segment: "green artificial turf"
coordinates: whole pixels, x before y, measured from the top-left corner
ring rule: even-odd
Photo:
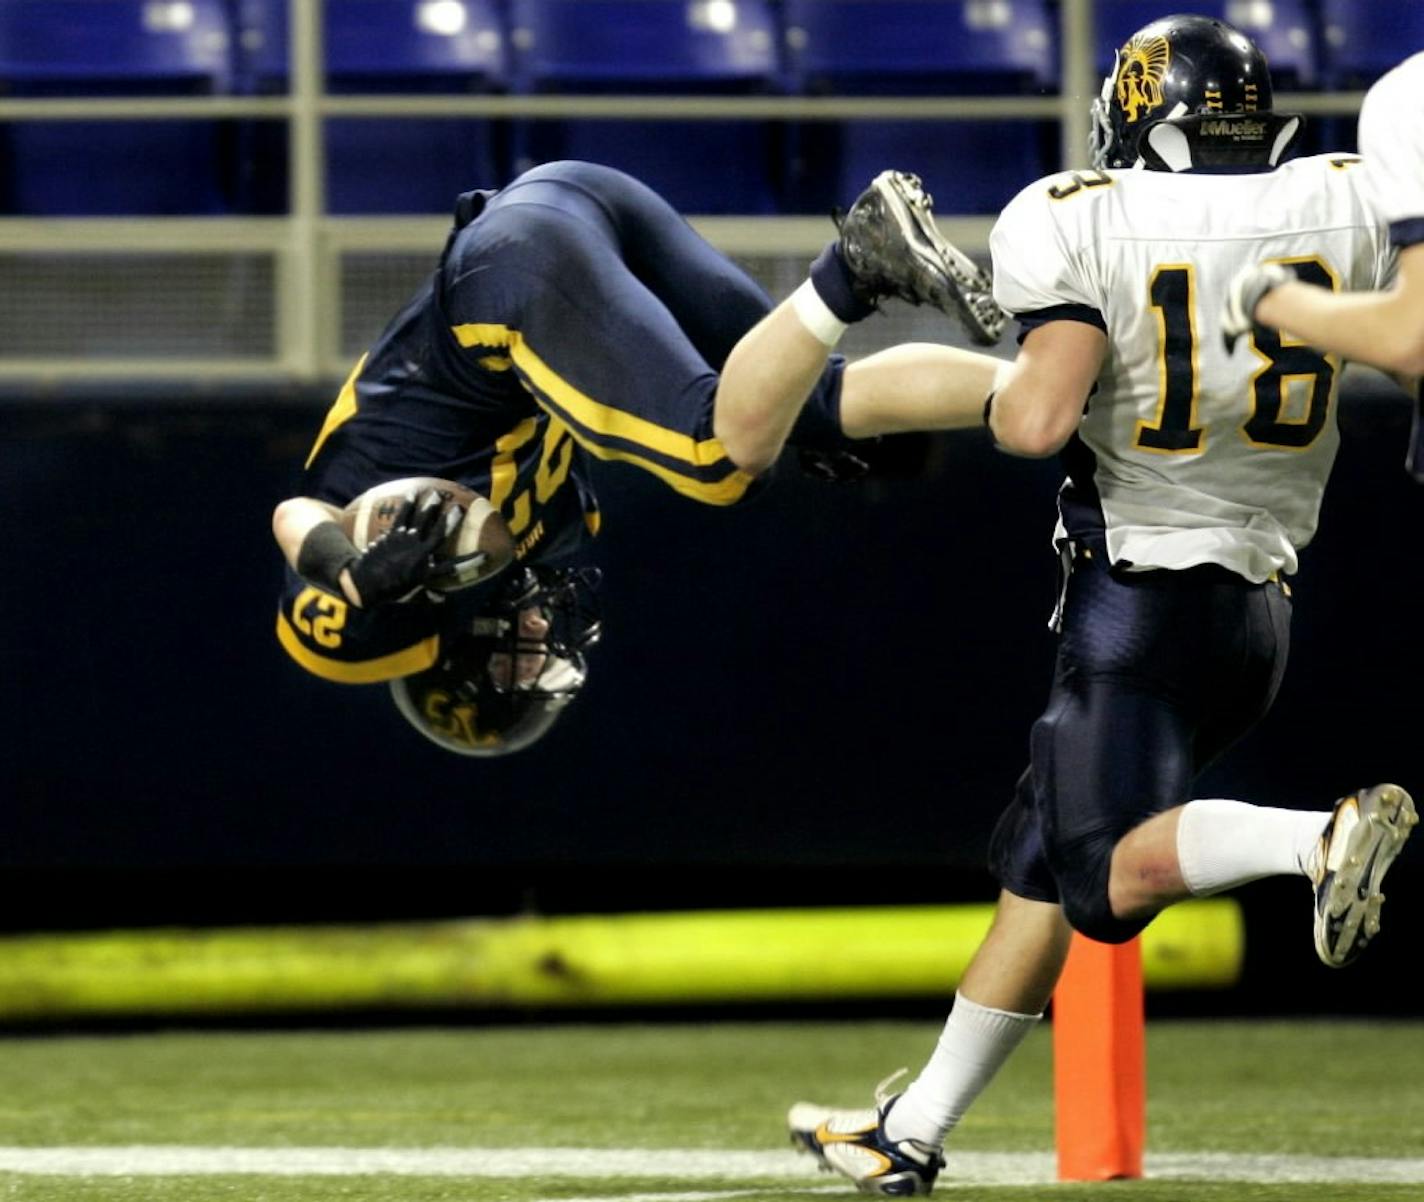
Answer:
[[[190,1032],[103,1036],[34,1035],[0,1040],[0,1146],[189,1145],[231,1147],[726,1149],[787,1152],[782,1118],[788,1103],[803,1097],[832,1104],[864,1105],[877,1080],[902,1064],[917,1067],[934,1047],[937,1023],[875,1022],[539,1025],[370,1031]],[[1424,1158],[1424,1024],[1162,1022],[1148,1025],[1149,1152]],[[0,1200],[202,1202],[211,1199],[510,1202],[696,1193],[746,1200],[855,1196],[831,1177],[769,1182],[730,1176],[724,1180],[356,1176],[74,1177],[0,1173]],[[1021,1202],[1051,1197],[1079,1202],[1397,1202],[1424,1197],[1424,1180],[1404,1184],[1235,1182],[1225,1179],[1032,1186],[945,1185],[937,1194]],[[1034,1033],[955,1133],[948,1150],[1048,1154],[1053,1150],[1051,1039],[1046,1029]]]

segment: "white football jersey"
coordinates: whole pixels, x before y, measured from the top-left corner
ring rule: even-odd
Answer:
[[[991,234],[996,300],[1028,324],[1056,316],[1100,317],[1108,339],[1107,357],[1077,433],[1094,460],[1089,468],[1071,468],[1076,493],[1097,494],[1111,561],[1144,570],[1218,563],[1256,582],[1297,568],[1297,552],[1315,533],[1322,493],[1339,444],[1335,408],[1340,362],[1264,329],[1226,352],[1218,317],[1229,280],[1247,263],[1289,262],[1305,279],[1341,290],[1380,287],[1391,269],[1386,229],[1365,202],[1357,158],[1320,156],[1298,160],[1262,174],[1185,174],[1140,170],[1086,171],[1048,177],[1023,190],[1004,211]]]
[[[1412,56],[1378,80],[1367,93],[1359,120],[1359,141],[1372,198],[1386,223],[1424,223],[1424,51]],[[1424,229],[1414,228],[1397,240],[1409,244],[1424,240]]]

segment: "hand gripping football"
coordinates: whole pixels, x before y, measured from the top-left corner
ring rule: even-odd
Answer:
[[[341,527],[359,551],[363,550],[389,529],[411,491],[418,495],[432,488],[440,492],[445,506],[458,505],[465,509],[464,519],[440,550],[441,565],[426,586],[440,592],[454,592],[489,579],[509,564],[514,558],[514,540],[501,514],[483,496],[454,481],[430,477],[401,478],[380,484],[353,499],[342,512]]]

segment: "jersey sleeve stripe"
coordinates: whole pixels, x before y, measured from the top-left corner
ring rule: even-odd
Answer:
[[[343,661],[320,656],[304,643],[283,612],[279,611],[276,624],[277,639],[289,656],[308,672],[332,682],[350,684],[369,684],[387,681],[427,669],[435,663],[438,654],[439,636],[432,635],[404,649],[369,660],[359,661]]]
[[[1398,249],[1403,249],[1424,241],[1424,216],[1393,222],[1389,227],[1390,242]]]
[[[1033,329],[1053,321],[1066,320],[1076,321],[1094,326],[1105,333],[1107,332],[1106,322],[1099,311],[1086,305],[1069,303],[1016,314],[1016,319],[1020,325],[1018,339],[1020,343]]]

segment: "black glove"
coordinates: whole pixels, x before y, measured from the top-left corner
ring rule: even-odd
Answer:
[[[859,482],[868,479],[911,479],[925,474],[932,449],[932,436],[927,432],[914,431],[891,434],[858,441],[853,449],[820,450],[798,447],[800,467],[805,474],[820,480],[835,483]]]
[[[429,489],[418,497],[414,492],[406,497],[390,528],[347,565],[362,608],[368,609],[389,603],[407,600],[416,594],[437,568],[436,554],[448,536],[457,529],[464,516],[462,507],[454,505],[442,510],[444,499],[436,489]]]
[[[861,480],[869,473],[869,465],[865,460],[847,451],[827,451],[799,448],[799,464],[803,472],[809,476],[826,482],[843,483]]]

